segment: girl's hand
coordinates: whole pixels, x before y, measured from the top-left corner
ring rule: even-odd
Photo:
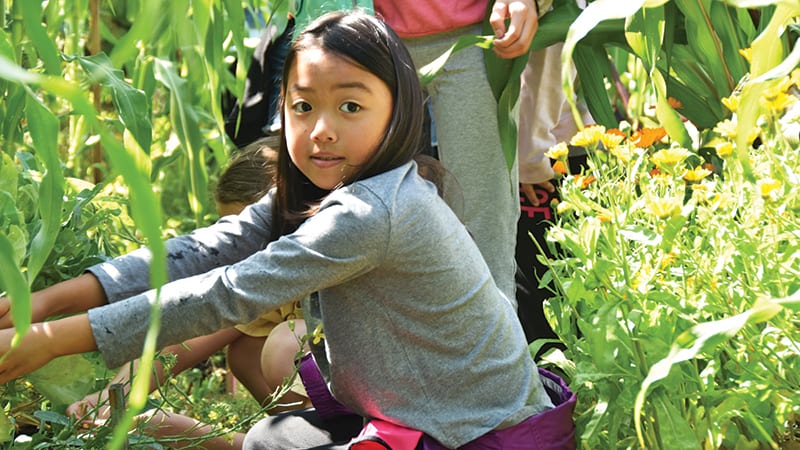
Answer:
[[[533,184],[520,183],[521,189],[526,197],[533,206],[536,207],[540,206],[539,196],[536,193],[536,188],[542,189],[551,194],[555,192],[555,188],[554,184],[550,181],[545,181],[545,182]]]
[[[91,428],[104,425],[110,417],[110,407],[108,403],[107,390],[101,392],[97,392],[87,395],[82,399],[73,403],[66,408],[66,414],[74,419],[79,420],[82,427],[87,428]]]
[[[12,349],[11,344],[15,333],[15,329],[8,329],[0,330],[0,385],[38,369],[56,357],[71,354],[77,354],[96,350],[97,346],[86,313],[49,322],[32,324],[30,328],[21,339],[17,346]]]
[[[495,33],[494,51],[499,58],[510,59],[527,53],[538,28],[538,17],[535,0],[495,0],[489,20]],[[506,19],[509,19],[509,24],[507,29],[505,23]]]
[[[0,330],[0,385],[40,368],[56,356],[53,352],[53,346],[44,330],[43,324],[33,324],[30,329],[23,337],[18,345],[12,349],[11,345],[15,332],[14,328]]]

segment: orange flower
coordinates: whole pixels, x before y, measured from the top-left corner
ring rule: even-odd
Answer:
[[[626,138],[628,137],[626,133],[623,132],[617,128],[611,128],[606,131],[606,134],[609,134],[618,135],[624,138]]]
[[[579,189],[584,189],[589,188],[587,187],[597,179],[594,176],[590,175],[583,176],[579,175],[575,175],[575,183],[581,188]]]
[[[677,110],[682,108],[682,104],[680,101],[673,97],[668,97],[668,103],[672,108]]]
[[[554,173],[560,175],[565,175],[568,173],[566,165],[563,161],[559,160],[554,162],[552,166]]]
[[[661,127],[657,128],[643,128],[633,134],[631,141],[639,148],[645,148],[652,145],[666,136],[666,132],[664,128]]]

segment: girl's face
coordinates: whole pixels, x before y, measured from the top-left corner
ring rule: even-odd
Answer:
[[[389,124],[393,107],[391,93],[383,81],[371,73],[341,57],[318,49],[306,49],[298,53],[288,74],[285,98],[285,136],[290,157],[295,166],[313,183],[321,189],[329,190],[349,181],[352,175],[369,160],[375,151]]]

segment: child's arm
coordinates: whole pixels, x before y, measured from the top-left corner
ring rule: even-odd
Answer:
[[[32,322],[40,322],[49,317],[57,315],[83,312],[106,303],[106,297],[101,285],[93,275],[86,273],[75,278],[61,282],[37,292],[33,293],[31,298],[32,316]],[[0,328],[9,328],[13,326],[10,311],[11,304],[9,298],[0,296]]]
[[[0,385],[38,369],[56,357],[71,354],[78,354],[96,350],[97,346],[86,313],[57,320],[43,323],[35,323],[23,337],[18,345],[12,349],[11,344],[14,334],[14,329],[0,330]]]

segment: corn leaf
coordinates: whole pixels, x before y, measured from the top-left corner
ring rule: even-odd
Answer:
[[[136,19],[132,24],[125,34],[120,37],[109,54],[109,58],[113,67],[119,68],[129,61],[134,61],[140,50],[136,47],[142,42],[146,42],[159,41],[151,38],[162,28],[168,17],[164,12],[167,8],[164,0],[149,0],[146,2],[139,2],[139,7],[135,14]]]
[[[455,43],[444,53],[426,65],[418,69],[418,74],[421,82],[424,86],[430,83],[442,69],[449,59],[451,55],[465,48],[476,46],[483,48],[490,48],[491,44],[494,40],[494,36],[463,35],[457,39]],[[501,92],[495,92],[495,97],[499,98]],[[492,71],[492,73],[496,73],[500,71]]]
[[[41,222],[41,227],[31,241],[30,255],[27,266],[28,285],[32,284],[52,250],[59,232],[61,223],[61,214],[65,181],[58,153],[58,139],[59,124],[54,114],[42,104],[36,96],[31,92],[27,98],[26,113],[28,128],[37,153],[44,163],[46,170],[40,185],[38,209]]]
[[[204,154],[202,150],[203,139],[196,113],[192,107],[193,103],[185,90],[186,81],[179,76],[173,63],[162,59],[157,59],[155,66],[156,79],[170,90],[170,120],[177,137],[183,147],[188,166],[188,184],[189,204],[195,216],[196,223],[200,224],[202,212],[206,209],[208,181]]]
[[[11,313],[15,328],[15,333],[12,343],[12,347],[17,345],[22,337],[30,328],[32,316],[30,298],[30,291],[26,278],[22,272],[16,260],[16,253],[13,245],[4,234],[0,234],[0,264],[3,268],[0,272],[0,284],[10,298],[12,303]]]
[[[37,51],[44,64],[46,73],[57,76],[61,74],[61,60],[57,49],[53,40],[51,40],[42,24],[42,3],[35,1],[21,1],[23,15],[22,19],[27,34]]]
[[[134,87],[125,80],[123,72],[118,69],[114,69],[108,56],[102,53],[95,56],[70,58],[76,60],[93,81],[110,89],[113,103],[123,125],[129,130],[133,137],[145,153],[149,153],[152,137],[152,127],[149,115],[149,104],[144,92]]]
[[[574,48],[572,58],[581,81],[582,95],[594,121],[609,128],[614,128],[619,124],[616,117],[607,92],[605,88],[605,77],[611,78],[607,54],[604,48],[598,45],[587,45],[581,44]],[[579,114],[575,118],[577,124],[584,125]]]

